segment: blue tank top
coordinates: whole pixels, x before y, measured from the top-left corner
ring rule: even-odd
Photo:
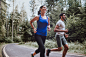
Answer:
[[[39,16],[39,20],[37,22],[37,33],[36,34],[44,36],[47,36],[47,32],[48,20],[48,16],[47,19],[43,19],[40,14]]]

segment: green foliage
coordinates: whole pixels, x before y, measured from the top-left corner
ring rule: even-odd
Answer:
[[[36,7],[37,5],[35,0],[31,0],[30,3],[30,9],[32,13],[32,16],[34,16],[35,12],[35,10],[38,8]]]
[[[72,16],[66,20],[66,29],[67,27],[69,31],[69,35],[70,37],[69,36],[68,40],[73,41],[77,41],[78,39],[79,42],[83,42],[83,40],[86,40],[86,25],[85,20],[86,22],[86,17],[82,17],[84,18],[82,19],[79,17]],[[70,38],[71,36],[73,38]]]
[[[61,12],[61,6],[58,2],[57,6],[59,7],[55,7],[55,10],[54,8],[52,12],[51,10],[50,19],[52,25],[52,23],[57,24],[55,23],[59,20],[59,16]]]
[[[58,47],[56,41],[48,40],[46,40],[45,45],[46,48],[57,48]]]
[[[86,26],[85,20],[86,22],[85,18],[86,19],[85,15],[86,16],[85,10],[86,11],[84,6],[83,11],[81,5],[80,6],[80,1],[76,0],[67,0],[69,1],[58,0],[60,1],[56,3],[55,0],[53,3],[53,1],[51,2],[50,2],[47,0],[46,0],[47,4],[46,4],[48,8],[50,11],[48,12],[49,14],[50,19],[51,23],[50,21],[51,29],[51,30],[52,31],[48,32],[47,39],[54,39],[55,35],[54,30],[53,32],[56,23],[59,19],[59,14],[63,12],[66,12],[67,17],[68,17],[65,23],[66,23],[66,28],[69,30],[68,35],[69,33],[69,38],[66,40],[71,41],[77,41],[77,39],[80,43],[81,42],[86,39],[86,35],[85,37],[86,33],[86,30],[85,32],[86,27],[85,24]],[[63,10],[62,12],[62,7],[64,10],[65,6],[69,6],[68,7],[66,11]],[[53,4],[54,3],[54,4],[55,5],[53,9]]]
[[[26,45],[35,46],[33,47],[38,47],[38,46],[37,42],[30,42],[26,43]]]
[[[0,42],[4,42],[5,39],[1,37],[0,38]]]
[[[70,6],[68,7],[78,7],[82,5],[80,5],[78,0],[68,0],[68,3],[66,3]]]
[[[34,35],[33,30],[30,25],[29,21],[26,21],[21,25],[23,34],[22,39],[24,42],[29,41],[34,41]]]
[[[21,42],[22,40],[20,36],[15,36],[15,38],[13,38],[13,41],[16,42]]]
[[[0,38],[0,42],[12,43],[12,38],[10,37],[3,37],[5,38]],[[21,42],[22,41],[20,36],[17,36],[13,38],[13,41],[16,42]]]
[[[69,42],[71,43],[68,42],[69,49],[68,52],[75,53],[77,53],[86,54],[86,41],[83,41],[83,43],[79,43],[78,41],[74,42]],[[56,41],[54,40],[55,41],[51,40],[46,40],[45,43],[45,47],[50,49],[55,48],[59,47],[58,46]],[[22,45],[32,47],[38,47],[38,46],[37,42],[27,42],[25,43],[20,44]],[[64,49],[64,48],[63,47],[63,49]]]
[[[77,7],[69,7],[69,10],[68,8],[66,15],[67,13],[68,18],[71,14],[71,16],[79,14],[81,14],[80,9]]]
[[[26,43],[24,42],[19,42],[19,45],[24,44]]]
[[[85,19],[86,17],[86,13],[84,13],[79,16],[81,19]]]
[[[12,43],[12,38],[10,37],[5,37],[4,42],[8,43]]]
[[[48,13],[52,11],[54,9],[55,3],[56,0],[45,0],[47,4],[46,5],[48,8]],[[50,1],[51,1],[51,2],[50,3]]]
[[[1,25],[0,30],[0,42],[4,42],[5,39],[4,39],[6,31],[5,26],[3,25]]]
[[[50,13],[51,11],[49,18],[50,16],[50,23],[51,31],[48,31],[47,35],[47,39],[53,39],[54,41],[55,34],[54,30],[56,23],[59,19],[59,15],[61,12],[61,6],[58,2],[57,4],[58,5],[54,7],[52,12],[51,10]],[[49,0],[48,2],[50,3]],[[55,2],[55,1],[54,0],[54,2]],[[57,8],[57,6],[58,6],[58,7]]]
[[[85,42],[86,42],[86,41],[82,41],[84,42],[82,43],[80,43],[77,41],[75,42],[68,43],[69,48],[68,52],[77,53],[78,53],[86,54],[85,52],[86,50],[85,46],[86,47],[85,43],[86,44]]]
[[[51,24],[52,26],[51,27],[51,31],[47,31],[47,39],[51,39],[54,40],[55,34],[54,30],[55,24]]]
[[[4,25],[1,26],[2,35],[5,36],[6,30]]]
[[[2,55],[2,48],[5,47],[3,46],[7,44],[5,43],[0,43],[0,57],[4,57]]]
[[[86,41],[83,41],[83,45],[84,51],[83,49],[85,55],[86,53]]]
[[[84,13],[86,13],[86,4],[85,2]]]
[[[51,30],[52,31],[48,32],[47,39],[54,39],[55,35],[54,28],[56,23],[59,19],[59,14],[63,12],[64,12],[64,8],[67,7],[65,8],[69,10],[65,11],[67,15],[68,19],[67,18],[67,22],[66,24],[68,25],[65,27],[69,29],[69,36],[72,37],[67,39],[76,41],[77,40],[82,41],[86,39],[86,30],[85,32],[86,27],[85,24],[86,26],[85,20],[86,22],[86,6],[82,7],[81,8],[81,9],[80,11],[79,5],[80,4],[78,0],[67,0],[69,1],[65,0],[46,0],[47,4],[46,4],[48,9],[48,13],[50,18],[50,22]],[[33,41],[34,39],[34,35],[33,30],[30,25],[28,21],[26,21],[27,17],[26,11],[24,9],[24,5],[23,3],[20,13],[18,11],[18,5],[16,6],[14,12],[15,12],[14,15],[12,11],[10,14],[11,15],[5,16],[6,15],[2,16],[1,14],[1,19],[3,19],[2,22],[3,25],[2,28],[1,28],[4,36],[6,35],[4,34],[10,33],[7,35],[10,36],[12,36],[12,32],[11,33],[12,29],[12,16],[14,20],[14,30],[12,30],[16,32],[13,33],[17,35],[17,33],[23,34],[22,39],[22,40],[26,42],[27,41]],[[36,5],[35,7],[33,6],[37,4],[33,4],[36,2],[31,0],[32,1],[30,7],[31,5],[31,9],[34,15],[35,11],[34,13],[35,10],[33,9],[36,9]],[[8,39],[6,38],[2,38],[1,36],[0,41],[8,40],[9,41],[9,40],[9,36],[8,38]],[[5,17],[8,17],[10,19],[9,22],[7,21],[7,24],[4,23],[6,23],[5,20],[6,19],[8,19]],[[18,39],[17,37],[15,38],[14,39],[15,42],[19,40]],[[20,26],[21,28],[19,32],[19,30]],[[7,25],[7,27],[4,26],[5,25]],[[83,0],[84,2],[86,1],[84,0]],[[86,3],[84,4],[85,6],[86,4]],[[81,7],[83,5],[80,5]],[[21,25],[21,26],[18,25],[22,24]],[[3,8],[2,11],[4,10]],[[7,28],[7,33],[6,31]],[[71,14],[71,18],[70,16]],[[82,9],[83,8],[83,11]],[[78,15],[79,14],[81,15]]]

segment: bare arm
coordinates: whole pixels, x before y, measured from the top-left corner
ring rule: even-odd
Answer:
[[[48,25],[50,25],[50,18],[48,16]]]
[[[48,28],[50,28],[50,18],[48,16]]]
[[[48,31],[50,31],[51,30],[50,25],[50,18],[48,16],[48,24],[47,28],[48,26]]]
[[[32,23],[35,21],[38,21],[39,20],[39,16],[37,16],[33,18],[30,22],[31,27],[34,29],[34,27]]]
[[[67,33],[68,31],[68,29],[64,30],[60,30],[58,25],[56,25],[54,29],[54,32],[63,32]]]
[[[37,16],[33,18],[30,22],[30,24],[33,29],[34,33],[38,32],[36,30],[36,27],[35,29],[32,23],[35,21],[38,21],[39,20],[39,16]]]

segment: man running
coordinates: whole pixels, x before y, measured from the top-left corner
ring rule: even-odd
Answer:
[[[62,57],[66,57],[65,56],[69,48],[68,49],[68,45],[64,35],[68,32],[68,29],[65,29],[65,25],[64,21],[66,18],[66,17],[65,13],[62,13],[59,15],[60,19],[56,24],[55,29],[54,27],[54,32],[56,32],[56,37],[58,48],[50,49],[47,50],[46,55],[49,56],[49,53],[52,51],[61,51],[62,49],[62,43],[64,47],[64,50],[62,56]],[[68,36],[67,34],[66,36]]]

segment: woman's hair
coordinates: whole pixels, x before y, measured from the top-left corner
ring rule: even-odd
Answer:
[[[66,13],[62,13],[58,16],[61,18],[61,16],[64,16],[62,15]]]
[[[40,8],[38,12],[38,15],[41,14],[41,10],[40,9],[42,9],[43,6],[46,6],[44,5],[43,4]]]

